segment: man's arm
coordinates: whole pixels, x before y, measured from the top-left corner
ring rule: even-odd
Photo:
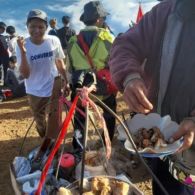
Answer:
[[[153,106],[147,97],[148,92],[145,83],[146,82],[142,79],[143,73],[142,63],[147,59],[151,59],[153,55],[155,57],[158,48],[154,47],[158,41],[163,39],[163,32],[167,17],[170,12],[171,5],[170,2],[166,2],[160,4],[152,9],[152,10],[143,17],[139,24],[132,28],[127,32],[116,38],[111,51],[109,66],[112,74],[112,78],[115,83],[120,91],[123,91],[125,100],[129,107],[130,111],[138,112],[142,113],[146,113],[150,112],[153,108]],[[163,10],[166,8],[167,12]],[[159,32],[160,34],[156,33]]]
[[[64,86],[63,91],[64,89],[64,95],[67,96],[69,95],[70,89],[70,88],[66,74],[66,70],[65,65],[63,59],[56,59],[56,66],[58,70],[59,74],[60,73],[64,80]]]
[[[68,81],[66,75],[66,70],[65,65],[63,59],[56,59],[56,66],[58,70],[58,71],[61,75],[66,83],[68,83]]]
[[[150,12],[146,13],[140,22],[130,29],[125,33],[117,37],[114,42],[113,46],[111,50],[109,65],[111,72],[113,81],[114,81],[120,91],[124,91],[124,82],[127,83],[126,78],[129,82],[130,78],[129,75],[133,74],[137,74],[139,79],[142,75],[143,71],[142,66],[144,60],[151,57],[153,50],[153,46],[157,43],[154,41],[162,39],[161,34],[163,34],[164,26],[166,24],[166,20],[169,14],[172,7],[172,1],[166,1],[159,4],[153,8]],[[159,47],[155,49],[160,49]],[[133,80],[135,77],[133,75]]]
[[[26,53],[26,49],[24,45],[25,42],[23,37],[18,37],[17,44],[18,42],[18,47],[19,47],[21,56],[20,60],[21,60],[19,64],[20,66],[19,70],[21,74],[24,78],[28,78],[30,75],[30,67],[28,63]]]

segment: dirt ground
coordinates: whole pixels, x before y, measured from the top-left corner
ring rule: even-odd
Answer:
[[[6,101],[0,103],[0,195],[4,194],[7,195],[13,195],[14,193],[11,186],[9,171],[9,166],[15,156],[19,155],[20,148],[25,134],[32,121],[32,116],[28,104],[27,97]],[[140,165],[135,168],[131,163],[132,157],[125,149],[120,149],[124,146],[119,144],[116,139],[113,151],[114,150],[116,151],[114,155],[117,159],[121,156],[119,160],[126,161],[127,169],[129,169],[128,174],[129,178],[138,186],[138,188],[144,192],[144,194],[148,195],[152,194],[151,191],[151,182],[147,173],[144,167]],[[41,140],[36,132],[34,124],[27,136],[26,141],[24,145],[23,156],[27,155],[29,151],[30,151],[41,143]],[[119,115],[123,112],[127,113],[128,111],[125,104],[121,100],[119,97],[117,110]],[[70,142],[72,133],[70,129],[67,136],[67,142]],[[116,167],[119,169],[123,168],[119,163]]]

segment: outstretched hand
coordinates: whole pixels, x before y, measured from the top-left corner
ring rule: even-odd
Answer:
[[[170,141],[171,142],[173,142],[181,138],[182,136],[184,139],[183,143],[182,145],[177,152],[178,153],[188,149],[192,146],[195,134],[195,122],[189,119],[185,120],[183,120],[180,125],[178,130],[172,137]]]
[[[124,90],[124,94],[123,95],[124,99],[128,105],[131,112],[143,113],[145,114],[149,112],[153,109],[153,107],[152,103],[148,100],[147,95],[146,97],[147,91],[144,82],[140,79],[134,79],[130,81],[129,81],[126,86]]]

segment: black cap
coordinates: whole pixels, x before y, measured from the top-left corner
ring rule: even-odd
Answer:
[[[47,15],[44,11],[37,9],[33,9],[35,10],[31,10],[28,14],[27,19],[27,21],[33,18],[37,18],[42,20],[46,22],[47,22]]]
[[[4,22],[0,22],[0,28],[6,29],[6,24]]]
[[[6,33],[10,34],[14,34],[16,31],[14,26],[7,26],[6,31]]]
[[[105,17],[110,14],[104,9],[104,8],[101,2],[99,1],[90,1],[89,3],[85,4],[84,9],[84,11],[80,18],[80,21],[84,22],[96,20],[101,17]]]

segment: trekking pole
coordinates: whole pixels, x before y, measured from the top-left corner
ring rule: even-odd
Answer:
[[[81,174],[81,178],[80,191],[80,195],[84,194],[83,193],[83,181],[84,177],[85,161],[85,157],[87,142],[88,131],[89,117],[89,104],[87,101],[85,111],[86,114],[85,125],[84,137],[83,148],[82,161]]]
[[[94,95],[90,93],[89,96],[90,97],[94,99],[103,107],[111,114],[115,117],[122,126],[129,140],[132,145],[134,150],[135,150],[136,155],[138,156],[140,160],[146,168],[149,173],[150,173],[152,177],[156,182],[159,186],[165,195],[169,195],[169,194],[165,188],[163,186],[159,180],[156,176],[151,170],[150,168],[146,163],[141,155],[140,155],[134,142],[133,139],[126,126],[123,122],[118,116],[116,113],[115,113],[106,105],[98,98]]]

